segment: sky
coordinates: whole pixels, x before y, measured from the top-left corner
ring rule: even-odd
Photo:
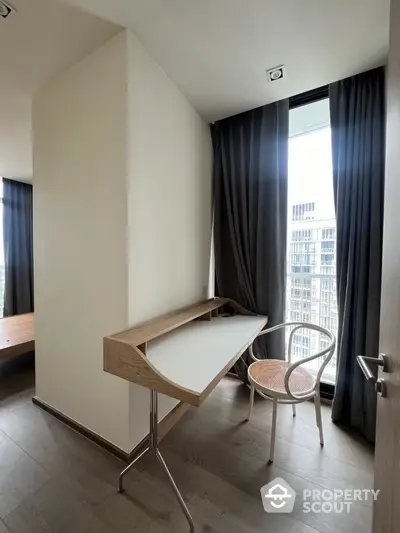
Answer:
[[[288,197],[288,213],[290,217],[293,205],[310,202],[315,202],[316,206],[315,219],[322,219],[335,218],[334,206],[331,149],[331,136],[329,126],[309,133],[291,137],[289,141],[289,174]]]

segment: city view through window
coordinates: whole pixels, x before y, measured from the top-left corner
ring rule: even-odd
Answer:
[[[330,127],[322,127],[312,131],[292,136],[289,142],[288,226],[287,283],[286,321],[310,322],[327,328],[337,335],[338,323],[336,292],[336,226],[333,190]],[[315,331],[300,329],[295,334],[293,339],[292,356],[293,361],[315,354],[328,346],[329,342],[327,337]],[[324,373],[322,381],[334,383],[336,374],[336,356],[335,354]],[[313,373],[317,372],[324,359],[308,363],[307,369]]]

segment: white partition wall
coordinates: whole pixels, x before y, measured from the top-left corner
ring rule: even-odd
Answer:
[[[129,413],[127,384],[105,375],[102,369],[102,336],[114,327],[121,328],[128,326],[126,243],[127,212],[126,207],[126,48],[124,35],[120,34],[78,64],[49,83],[33,101],[34,167],[34,233],[36,344],[36,395],[43,401],[124,449],[129,446],[128,425]]]
[[[36,394],[39,399],[126,451],[130,451],[148,431],[148,391],[103,372],[102,337],[160,314],[207,297],[211,224],[211,145],[208,127],[130,32],[126,30],[51,82],[38,93],[33,102],[34,216],[36,345]],[[165,414],[175,403],[160,400],[160,413]]]
[[[132,326],[170,311],[208,298],[208,292],[211,238],[211,181],[212,147],[209,127],[194,110],[186,99],[132,33],[128,32],[129,151],[128,221],[129,293],[129,322]],[[132,384],[130,390],[131,441],[138,442],[148,433],[148,417],[149,391]],[[162,418],[177,402],[171,398],[159,397],[159,414]]]

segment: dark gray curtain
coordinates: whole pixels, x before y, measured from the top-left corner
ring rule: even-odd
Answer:
[[[32,189],[31,185],[8,179],[3,179],[3,228],[5,272],[4,316],[8,316],[30,312],[34,311],[33,282],[33,224]]]
[[[370,441],[374,441],[376,418],[376,394],[371,384],[366,381],[356,361],[357,354],[373,357],[378,356],[381,274],[385,155],[385,73],[383,67],[341,81],[330,86],[330,103],[335,201],[337,224],[337,282],[339,317],[338,348],[338,373],[332,413],[333,420],[357,429]]]
[[[215,123],[212,128],[214,152],[214,225],[216,286],[217,294],[234,299],[250,311],[269,316],[270,326],[284,322],[286,266],[287,210],[288,127],[289,107],[286,99]],[[284,331],[266,336],[256,347],[259,357],[284,358]],[[235,370],[245,379],[245,368],[238,366]]]

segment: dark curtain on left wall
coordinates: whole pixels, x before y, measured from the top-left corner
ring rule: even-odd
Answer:
[[[34,311],[33,263],[33,218],[32,189],[31,185],[13,180],[3,178],[3,227],[5,274],[4,316],[10,316]]]
[[[216,291],[218,295],[232,298],[250,311],[269,316],[270,326],[284,322],[286,271],[288,140],[289,106],[288,99],[268,105],[216,122],[212,127],[214,154],[213,180],[214,184],[214,228]],[[258,357],[284,359],[284,332],[265,336],[256,346]],[[235,370],[244,381],[247,377],[246,369],[239,363]]]

